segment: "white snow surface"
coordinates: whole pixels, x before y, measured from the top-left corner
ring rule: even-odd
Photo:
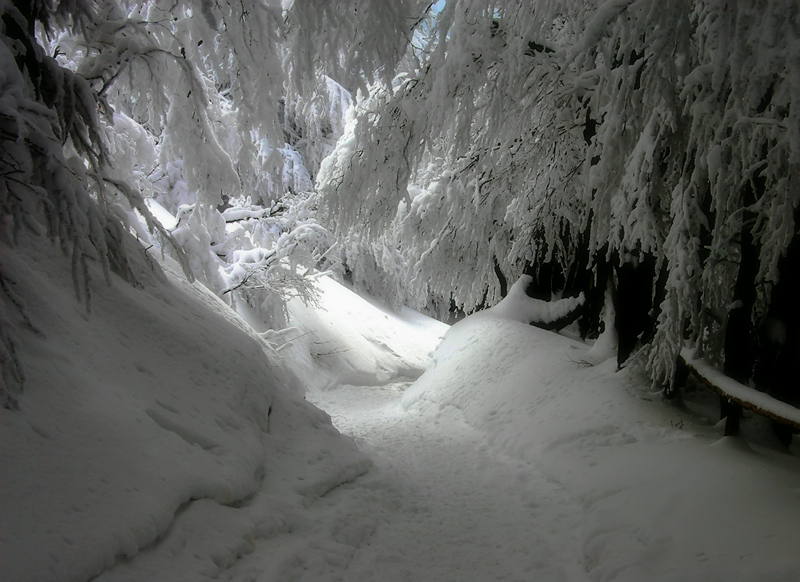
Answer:
[[[323,390],[311,390],[307,397],[330,413],[337,428],[353,436],[376,465],[368,474],[348,486],[347,495],[375,494],[375,507],[361,506],[359,518],[372,533],[344,569],[341,580],[405,581],[410,580],[463,581],[506,580],[581,581],[796,580],[800,565],[800,466],[795,445],[788,454],[779,447],[761,416],[744,420],[744,438],[723,438],[715,395],[690,384],[681,407],[670,404],[651,391],[645,377],[635,370],[617,370],[615,358],[591,367],[598,354],[586,344],[524,324],[560,309],[511,292],[503,304],[465,319],[447,331],[424,375],[415,381],[400,379],[378,386],[331,384]],[[329,309],[312,314],[338,331],[341,339],[369,337],[373,345],[393,343],[387,336],[399,333],[396,319],[337,288],[334,295],[322,294]],[[439,337],[443,328],[431,323],[432,336]],[[339,309],[352,315],[332,320]],[[297,317],[304,308],[295,303],[292,313]]]
[[[91,315],[75,303],[69,273],[51,256],[53,249],[32,243],[3,258],[20,275],[17,288],[40,332],[18,327],[28,381],[19,412],[1,410],[0,580],[296,581],[576,581],[792,581],[800,570],[800,464],[795,454],[780,453],[760,417],[745,418],[743,438],[722,438],[713,394],[688,387],[682,408],[661,401],[634,369],[617,371],[614,361],[588,366],[589,345],[518,322],[520,310],[491,309],[449,327],[407,310],[398,315],[328,279],[319,279],[320,305],[290,304],[291,328],[280,333],[251,329],[213,295],[169,272],[169,283],[142,270],[146,291],[115,280],[111,288],[96,284]],[[304,388],[308,399],[328,411],[343,437],[331,426],[329,417],[302,400]]]
[[[306,384],[311,388],[322,388],[343,384],[372,386],[383,385],[394,381],[419,378],[430,362],[432,353],[447,330],[447,325],[405,308],[397,314],[375,302],[362,298],[329,277],[318,278],[319,306],[307,306],[299,299],[294,299],[289,303],[290,323],[297,331],[286,338],[295,345],[286,353],[295,366],[304,364]]]
[[[544,479],[526,481],[518,491],[536,500],[549,482],[561,485],[558,502],[578,513],[570,515],[575,530],[558,532],[559,522],[530,523],[531,532],[555,528],[563,563],[578,560],[585,577],[566,571],[562,580],[795,580],[800,566],[797,537],[800,532],[800,464],[795,456],[779,453],[741,439],[721,437],[721,430],[703,416],[716,411],[713,404],[708,408],[704,392],[687,394],[687,409],[674,408],[648,392],[644,379],[628,369],[617,372],[614,360],[593,368],[584,364],[587,345],[516,322],[490,318],[469,318],[453,326],[436,353],[436,366],[406,391],[401,401],[408,414],[432,414],[453,407],[467,424],[481,433],[487,447],[512,459]]]
[[[68,262],[48,240],[33,237],[3,255],[5,270],[18,276],[14,291],[24,299],[35,331],[19,320],[17,331],[19,352],[27,377],[18,412],[1,409],[0,436],[0,581],[146,580],[187,581],[218,579],[243,555],[257,551],[269,560],[273,580],[291,579],[290,570],[323,568],[331,533],[315,526],[316,504],[326,492],[366,472],[371,462],[331,426],[328,416],[303,400],[298,379],[284,367],[279,357],[228,307],[199,284],[189,284],[178,269],[169,269],[167,281],[144,260],[137,266],[144,290],[114,278],[109,288],[95,270],[90,315],[76,302]],[[6,313],[18,313],[6,303]]]
[[[794,454],[782,453],[759,416],[745,420],[745,438],[725,438],[716,419],[717,401],[707,390],[688,388],[683,407],[672,406],[650,391],[645,378],[634,370],[617,370],[613,359],[594,367],[587,364],[588,345],[518,322],[520,309],[492,310],[465,319],[449,330],[434,356],[434,365],[414,383],[401,382],[380,387],[343,386],[308,395],[329,413],[340,430],[353,435],[376,464],[367,481],[377,479],[396,491],[389,499],[394,504],[366,547],[358,549],[343,580],[396,580],[711,581],[796,580],[800,565],[800,464]]]

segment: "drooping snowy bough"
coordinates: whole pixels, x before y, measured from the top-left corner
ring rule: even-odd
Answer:
[[[2,1],[3,42],[3,220],[6,245],[19,227],[47,231],[67,248],[81,290],[83,265],[95,255],[124,273],[119,223],[133,227],[131,215],[149,216],[136,191],[156,199],[178,221],[179,241],[161,232],[167,251],[185,259],[208,285],[220,292],[237,284],[233,250],[271,249],[295,226],[240,221],[234,244],[221,208],[267,208],[315,181],[320,194],[306,208],[319,207],[338,240],[334,254],[326,237],[315,239],[306,257],[340,259],[356,283],[397,302],[441,312],[495,305],[507,281],[527,272],[541,297],[586,294],[582,332],[598,333],[609,280],[622,361],[637,351],[654,382],[669,385],[680,348],[690,345],[738,378],[754,377],[776,392],[787,391],[787,354],[797,354],[800,254],[797,235],[800,164],[800,50],[795,40],[800,9],[794,0],[747,0],[731,6],[713,0],[677,1],[446,0],[439,3],[379,0],[216,3],[105,0],[95,3]],[[4,383],[19,384],[7,315],[2,332]],[[128,151],[142,152],[137,126],[147,135],[156,153],[149,163],[126,164]],[[351,91],[356,104],[346,128],[340,122]],[[787,334],[762,333],[765,321],[778,321]],[[131,122],[97,116],[100,111],[124,113]],[[315,217],[297,212],[304,233]],[[12,289],[13,274],[3,272],[4,289]],[[229,286],[216,275],[223,260]]]
[[[143,251],[126,238],[131,231],[146,245],[159,247],[215,291],[222,292],[237,267],[232,251],[266,247],[282,258],[278,265],[264,265],[259,274],[278,273],[266,287],[280,288],[297,273],[298,262],[313,266],[330,244],[310,236],[316,221],[297,210],[293,195],[308,188],[321,160],[341,133],[341,116],[351,100],[345,87],[354,91],[382,78],[389,80],[394,66],[403,56],[411,30],[427,6],[413,0],[340,2],[246,2],[228,3],[146,0],[101,0],[94,2],[4,0],[0,2],[0,213],[2,254],[11,253],[21,228],[55,239],[72,265],[77,296],[90,305],[89,261],[101,261],[108,280],[113,272],[132,280],[126,253]],[[3,306],[0,316],[0,402],[13,407],[12,391],[19,391],[25,376],[15,356],[14,327],[27,319],[23,301],[13,293],[15,274],[0,266]],[[228,228],[219,210],[231,206],[273,208],[288,195],[292,219],[268,221],[252,218],[238,229]],[[170,226],[151,216],[151,197]],[[240,292],[243,301],[257,301],[258,288]]]
[[[800,294],[796,272],[800,271],[797,234],[800,166],[800,48],[795,39],[800,6],[792,0],[738,2],[735,6],[715,1],[513,1],[448,0],[416,35],[411,57],[390,91],[379,86],[357,104],[348,129],[316,179],[320,198],[356,282],[419,307],[473,310],[499,301],[504,280],[528,272],[543,293],[587,294],[583,333],[597,333],[608,280],[614,297],[621,361],[637,350],[654,382],[669,387],[680,348],[691,344],[713,361],[732,360],[743,363],[743,375],[774,379],[786,373],[772,368],[776,352],[798,354],[798,302],[782,299]],[[765,317],[778,320],[790,330],[782,345],[752,344]],[[737,355],[757,350],[771,353],[753,361]],[[743,325],[728,321],[740,312]]]

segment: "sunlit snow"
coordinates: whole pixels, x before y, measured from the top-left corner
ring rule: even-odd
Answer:
[[[47,326],[22,338],[30,385],[19,412],[3,410],[2,439],[3,476],[0,552],[4,580],[148,580],[374,581],[793,580],[800,565],[796,536],[800,515],[799,465],[796,457],[779,452],[757,417],[745,421],[746,438],[722,438],[712,397],[704,391],[689,391],[682,410],[651,394],[636,371],[617,371],[613,361],[589,367],[586,344],[524,324],[497,308],[449,327],[406,310],[399,316],[326,278],[319,280],[320,305],[290,304],[291,328],[282,335],[258,334],[211,294],[173,275],[146,291],[119,284],[97,291],[90,319],[73,302],[67,273],[33,241],[19,255],[49,269],[49,281],[20,266],[29,310]],[[302,400],[303,391],[357,444],[333,430],[327,417]],[[275,347],[294,365],[285,370]]]

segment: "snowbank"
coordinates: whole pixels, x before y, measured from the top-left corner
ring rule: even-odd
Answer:
[[[4,471],[0,484],[0,561],[3,580],[117,580],[200,580],[215,577],[239,557],[263,545],[276,573],[286,561],[296,567],[298,554],[314,555],[297,535],[288,546],[274,539],[302,523],[305,508],[333,488],[366,472],[370,462],[331,426],[329,417],[303,401],[297,379],[283,367],[279,359],[230,309],[201,286],[188,284],[181,274],[168,273],[167,281],[138,248],[131,251],[143,288],[134,287],[115,278],[109,288],[95,269],[90,314],[76,302],[68,262],[47,240],[24,237],[16,249],[3,248],[4,271],[16,277],[15,293],[24,299],[34,330],[17,317],[18,349],[27,377],[18,412],[0,409],[0,454]],[[6,301],[5,310],[13,318],[18,312]]]
[[[543,470],[582,506],[582,563],[590,578],[598,581],[795,580],[800,567],[797,539],[800,516],[800,465],[796,457],[749,445],[742,439],[720,438],[721,430],[695,413],[671,407],[645,390],[646,382],[628,369],[617,372],[613,360],[592,368],[583,360],[589,349],[584,344],[508,319],[487,314],[467,318],[452,327],[435,353],[435,365],[407,390],[402,401],[409,413],[428,413],[456,407],[471,425],[484,433],[487,444],[499,453]]]
[[[286,334],[286,340],[294,344],[286,351],[288,358],[307,371],[303,378],[308,386],[319,388],[341,384],[377,386],[404,379],[415,379],[421,375],[430,363],[431,354],[448,328],[447,325],[406,309],[397,315],[379,304],[368,301],[328,277],[321,277],[316,283],[319,294],[319,306],[306,305],[299,299],[293,299],[289,304],[290,323],[296,331],[292,334]]]

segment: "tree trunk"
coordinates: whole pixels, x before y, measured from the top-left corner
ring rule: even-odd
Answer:
[[[506,298],[508,291],[508,285],[507,280],[504,274],[501,269],[498,261],[495,256],[494,263],[494,271],[498,279],[500,290],[500,294],[502,298]]]
[[[769,308],[757,331],[757,353],[753,376],[757,386],[772,396],[796,407],[800,406],[800,384],[797,379],[800,375],[800,351],[800,237],[796,233],[785,254],[778,263],[779,279],[771,291]],[[778,437],[786,446],[790,445],[792,437],[792,428],[785,425],[772,423]],[[794,220],[795,230],[800,223],[800,207],[795,212]]]
[[[752,314],[756,296],[755,281],[759,266],[759,250],[754,241],[751,229],[755,216],[751,211],[745,211],[742,221],[739,270],[734,289],[732,306],[729,312],[724,341],[724,373],[743,384],[747,384],[753,369]],[[721,396],[721,417],[726,419],[725,436],[738,434],[741,408]],[[744,205],[749,206],[756,200],[752,185],[748,184],[744,196]]]
[[[605,292],[610,280],[611,266],[606,259],[606,249],[604,248],[595,255],[593,266],[586,265],[583,290],[586,299],[585,306],[579,321],[580,334],[582,338],[595,337],[601,333],[600,327],[602,322],[602,312],[605,301]],[[588,251],[586,255],[588,261]]]
[[[617,280],[615,302],[615,324],[618,335],[618,367],[622,365],[634,351],[640,338],[650,325],[653,291],[653,284],[655,276],[655,258],[648,256],[644,256],[637,263],[627,262],[618,266],[616,270]]]

